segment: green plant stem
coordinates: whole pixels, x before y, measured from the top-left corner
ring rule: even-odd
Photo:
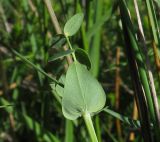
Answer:
[[[56,16],[55,11],[54,11],[52,2],[49,0],[44,0],[44,2],[46,6],[48,11],[53,25],[57,34],[62,34],[62,29],[61,31],[60,25]],[[72,62],[72,58],[70,56],[66,56],[67,62],[69,64],[73,63]],[[63,48],[65,51],[68,50],[67,46],[63,46]]]
[[[84,119],[88,130],[89,134],[91,138],[92,142],[98,142],[97,135],[96,137],[95,129],[94,129],[91,117],[89,113],[85,113],[83,116]]]
[[[68,37],[66,36],[65,36],[70,49],[73,50],[72,46]],[[74,51],[72,54],[74,61],[77,61]]]

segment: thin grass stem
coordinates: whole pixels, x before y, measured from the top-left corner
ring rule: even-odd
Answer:
[[[66,35],[66,39],[70,49],[73,50],[73,48],[68,37]],[[72,54],[74,61],[77,61],[74,51]]]

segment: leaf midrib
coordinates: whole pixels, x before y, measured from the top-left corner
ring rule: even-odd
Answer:
[[[81,89],[81,86],[79,80],[78,72],[77,72],[77,65],[75,64],[76,76],[77,76],[78,84],[80,89],[80,92],[81,92],[82,98],[85,106],[85,110],[84,111],[86,111],[87,110],[87,106],[86,106],[85,97],[84,94],[85,94],[85,91],[84,91],[84,93],[82,93],[82,89]],[[86,89],[85,90],[86,90]]]

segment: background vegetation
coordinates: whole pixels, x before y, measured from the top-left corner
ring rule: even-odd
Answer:
[[[70,39],[73,48],[79,48],[83,49],[88,53],[92,63],[91,73],[97,78],[104,88],[106,95],[106,108],[100,113],[92,117],[99,142],[122,142],[135,141],[154,142],[159,141],[160,119],[158,103],[160,90],[160,65],[159,60],[160,38],[159,30],[160,18],[160,0],[75,0],[0,0],[0,141],[15,142],[27,141],[34,142],[81,142],[90,140],[84,121],[80,118],[74,121],[66,120],[62,113],[61,104],[55,90],[52,90],[50,86],[53,80],[44,75],[44,70],[49,77],[58,79],[61,75],[66,73],[68,66],[72,61],[72,56],[62,57],[65,51],[68,47],[65,39],[63,35],[63,28],[67,20],[76,13],[80,12],[84,13],[84,20],[78,33]],[[57,56],[57,60],[51,62],[47,61],[53,57]],[[29,65],[26,60],[24,63],[24,58],[33,63]],[[42,73],[38,72],[39,69]]]

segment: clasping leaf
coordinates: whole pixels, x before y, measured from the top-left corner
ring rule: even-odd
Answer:
[[[81,116],[86,113],[91,113],[89,114],[95,113],[102,109],[104,107],[106,100],[105,92],[100,84],[91,74],[87,69],[86,66],[83,65],[76,61],[70,65],[66,75],[64,90],[64,93],[62,97],[62,109],[64,116],[68,119],[73,120]]]

